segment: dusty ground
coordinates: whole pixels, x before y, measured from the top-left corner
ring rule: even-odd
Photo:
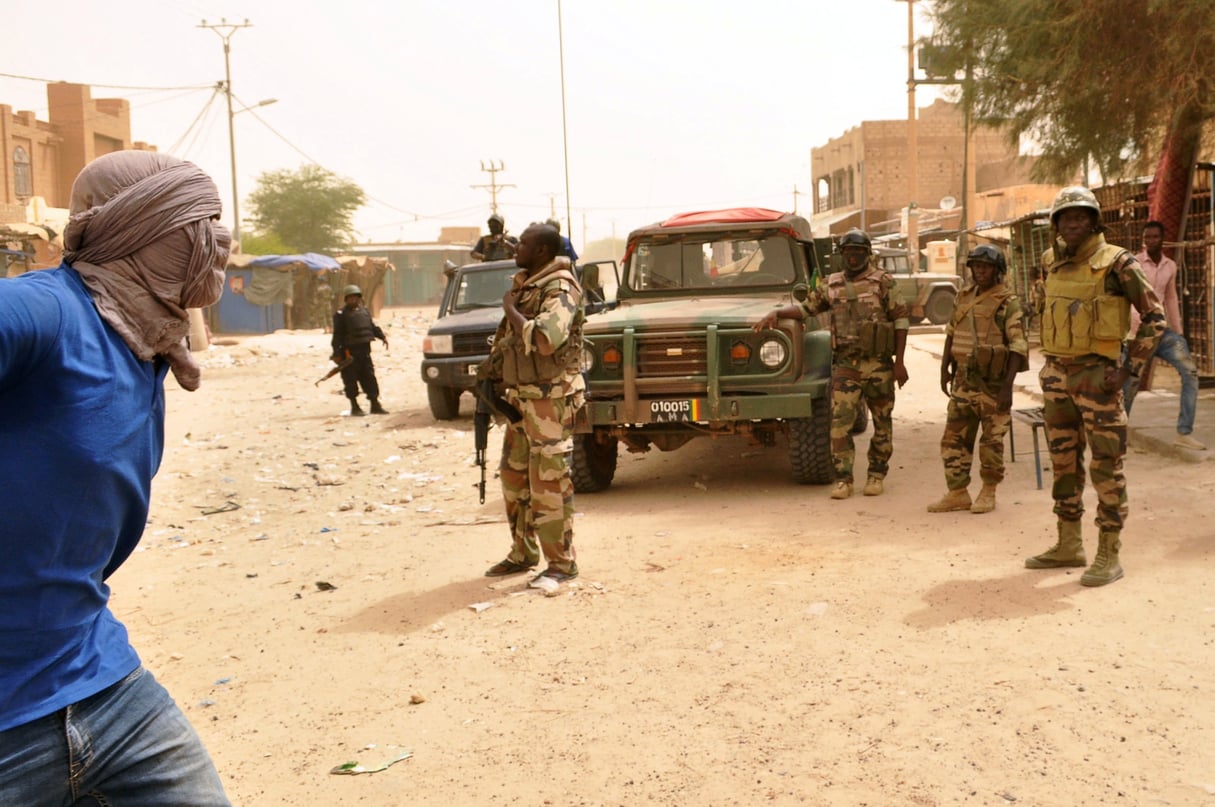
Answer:
[[[204,386],[192,395],[170,384],[168,443],[142,548],[113,579],[114,604],[146,661],[198,726],[237,805],[635,805],[1004,805],[1215,805],[1215,534],[1211,464],[1187,465],[1142,452],[1127,457],[1133,516],[1125,536],[1126,579],[1104,589],[1081,589],[1078,570],[1031,572],[1020,561],[1054,541],[1049,493],[1035,488],[1028,428],[1018,424],[1018,454],[993,515],[929,515],[924,505],[944,490],[937,448],[944,409],[933,356],[910,349],[911,381],[896,407],[896,451],[885,497],[829,501],[826,488],[791,485],[784,448],[761,449],[737,440],[694,443],[672,454],[622,455],[616,484],[603,494],[579,496],[576,538],[582,577],[555,599],[526,590],[523,576],[495,582],[481,575],[509,546],[493,479],[486,505],[477,504],[469,401],[459,422],[433,421],[418,373],[420,342],[432,309],[394,309],[383,314],[393,352],[375,351],[389,417],[345,418],[338,380],[312,385],[327,368],[327,337],[315,331],[239,339],[205,353]],[[409,750],[413,756],[377,773],[333,776],[330,769],[351,761],[372,768]],[[1096,533],[1086,517],[1090,555]]]

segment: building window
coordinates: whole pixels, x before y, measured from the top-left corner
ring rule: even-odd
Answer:
[[[32,185],[32,174],[29,156],[24,147],[18,146],[14,149],[13,158],[14,192],[16,197],[23,201],[33,196]]]
[[[850,165],[848,169],[848,204],[855,204],[855,182],[853,169]]]

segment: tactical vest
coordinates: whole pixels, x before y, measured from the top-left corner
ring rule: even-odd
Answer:
[[[1002,381],[1007,367],[1009,350],[1005,342],[1004,332],[997,320],[998,311],[1013,294],[1007,286],[999,285],[986,292],[981,292],[976,288],[972,289],[973,295],[965,292],[958,302],[955,314],[951,346],[951,356],[957,363],[958,367],[987,381]]]
[[[1117,361],[1121,356],[1122,341],[1130,327],[1130,302],[1125,296],[1107,294],[1106,279],[1111,267],[1128,251],[1116,246],[1102,243],[1090,258],[1064,259],[1056,263],[1053,249],[1045,252],[1043,261],[1049,268],[1046,280],[1046,296],[1041,328],[1042,348],[1047,355],[1071,357],[1095,354]]]
[[[507,236],[504,234],[497,236],[485,236],[485,242],[484,261],[489,261],[505,259],[513,256],[514,252],[507,240]]]
[[[834,349],[840,353],[857,354],[866,358],[891,358],[895,350],[894,326],[888,319],[885,308],[885,282],[888,276],[884,271],[869,269],[855,279],[849,279],[845,272],[832,273],[828,279],[828,296],[831,303],[831,315]]]
[[[525,354],[523,342],[513,333],[500,342],[503,360],[502,373],[505,386],[517,388],[522,385],[544,386],[558,382],[565,376],[579,374],[581,367],[582,335],[584,316],[581,286],[569,269],[558,269],[539,279],[539,284],[528,281],[520,289],[516,305],[521,314],[528,320],[540,313],[545,298],[551,293],[558,293],[567,285],[577,302],[573,321],[567,338],[552,354],[544,355],[535,350]]]
[[[352,310],[343,309],[341,313],[342,341],[343,346],[347,346],[363,344],[369,344],[375,337],[371,314],[367,308],[360,306]]]

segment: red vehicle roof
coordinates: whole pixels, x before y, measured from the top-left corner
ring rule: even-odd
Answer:
[[[779,220],[787,214],[782,212],[764,208],[747,207],[710,211],[700,211],[678,214],[662,222],[660,226],[665,227],[691,226],[701,224],[726,223],[766,222]]]

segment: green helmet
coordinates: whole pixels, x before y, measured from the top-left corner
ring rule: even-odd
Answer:
[[[1082,186],[1070,186],[1062,189],[1056,196],[1052,204],[1050,215],[1052,224],[1057,223],[1057,218],[1060,212],[1066,209],[1080,207],[1090,209],[1099,216],[1101,211],[1100,205],[1091,190]]]
[[[841,251],[846,247],[851,246],[858,246],[863,248],[872,254],[872,249],[870,237],[864,231],[857,228],[853,228],[846,232],[839,240],[838,246]]]
[[[359,286],[354,284],[345,286],[343,293],[343,298],[353,295],[362,296],[362,292]]]
[[[1006,274],[1007,268],[1006,258],[1001,250],[991,245],[984,244],[977,246],[971,250],[967,258],[966,265],[969,269],[974,262],[986,262],[994,265],[998,275],[1002,276]]]

